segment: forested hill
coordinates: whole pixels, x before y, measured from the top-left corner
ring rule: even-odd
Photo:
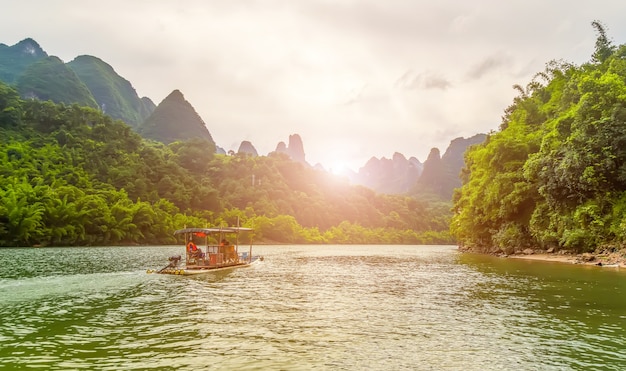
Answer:
[[[163,143],[168,144],[177,140],[185,140],[191,138],[202,138],[213,144],[213,149],[206,149],[215,152],[215,143],[204,122],[189,102],[184,97],[180,90],[175,90],[162,101],[139,128],[138,132],[145,138],[155,140]]]
[[[112,67],[97,57],[86,55],[82,55],[77,57],[67,64],[87,87],[94,98],[98,102],[98,106],[103,112],[116,119],[120,119],[135,129],[155,110],[155,104],[147,97],[140,98],[129,81],[118,75]]]
[[[27,38],[12,46],[10,46],[0,43],[0,80],[10,84],[13,84],[28,66],[48,56],[48,55],[34,39]]]
[[[73,70],[57,57],[51,56],[42,59],[28,66],[25,70],[18,78],[16,82],[16,89],[20,91],[21,95],[27,99],[52,100],[56,102],[68,104],[76,103],[83,106],[88,106],[93,108],[97,108],[98,104],[87,87],[80,79]]]
[[[489,135],[484,144],[476,146],[466,155],[466,169],[463,176],[463,187],[455,194],[452,230],[462,246],[487,251],[510,253],[527,248],[566,249],[581,252],[603,249],[613,250],[623,248],[626,241],[626,45],[615,46],[609,41],[601,24],[594,22],[598,37],[591,61],[580,66],[553,61],[524,88],[517,86],[520,94],[508,109],[499,130]]]
[[[382,195],[363,187],[353,186],[327,173],[303,165],[280,153],[257,157],[240,154],[232,156],[214,154],[211,142],[202,139],[164,144],[143,139],[122,121],[117,121],[93,108],[21,99],[16,90],[0,82],[0,246],[59,245],[168,244],[174,242],[173,230],[187,226],[234,224],[238,218],[242,225],[256,228],[256,241],[297,243],[452,243],[448,230],[449,207],[447,203],[425,203],[410,197]]]
[[[202,138],[214,142],[209,130],[215,123],[207,125],[179,90],[174,90],[156,106],[148,97],[140,98],[131,83],[116,72],[113,67],[99,58],[82,54],[66,64],[57,57],[48,55],[35,40],[27,38],[12,46],[0,44],[0,80],[15,88],[23,99],[49,100],[67,105],[75,104],[97,108],[112,118],[124,121],[143,137],[169,144],[175,141],[196,138]],[[459,175],[465,149],[481,136],[476,136],[467,139],[461,138],[454,139],[443,156],[429,156],[429,162],[422,164],[415,156],[408,159],[399,153],[394,153],[392,159],[372,157],[357,173],[347,169],[344,173],[352,183],[362,185],[381,193],[412,195],[423,199],[429,197],[449,202],[454,188],[460,186]],[[287,154],[293,160],[307,165],[303,141],[297,133],[289,136],[289,143],[279,142],[274,152]],[[253,155],[259,155],[252,142],[243,141],[238,150]],[[214,143],[216,153],[227,154],[226,150]],[[423,169],[426,176],[420,177]],[[322,164],[314,164],[320,169]]]
[[[15,87],[22,98],[36,98],[42,100],[51,100],[57,103],[86,105],[99,108],[113,118],[123,120],[134,128],[138,127],[150,114],[155,108],[155,104],[147,97],[140,98],[129,81],[118,75],[112,67],[100,59],[92,56],[84,55],[77,57],[69,63],[64,63],[57,57],[49,56],[34,39],[27,38],[12,46],[0,43],[0,80]]]

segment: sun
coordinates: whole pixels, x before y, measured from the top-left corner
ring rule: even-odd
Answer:
[[[333,161],[330,166],[329,168],[329,172],[335,175],[346,175],[350,172],[350,168],[347,163],[346,163],[342,161]]]

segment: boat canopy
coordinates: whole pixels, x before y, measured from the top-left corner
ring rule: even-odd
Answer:
[[[241,231],[253,231],[253,228],[237,227],[223,227],[219,228],[188,228],[177,230],[173,234],[196,233],[203,233],[206,235],[224,233],[237,233]]]

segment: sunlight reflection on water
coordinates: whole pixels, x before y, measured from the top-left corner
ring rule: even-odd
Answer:
[[[0,366],[39,365],[52,369],[89,368],[111,370],[140,368],[205,369],[347,369],[478,369],[569,369],[574,368],[619,369],[626,364],[624,332],[626,320],[623,315],[626,272],[609,272],[562,265],[549,265],[459,254],[453,246],[258,246],[257,251],[265,256],[265,261],[253,267],[192,277],[146,274],[144,270],[158,268],[168,256],[179,253],[180,247],[146,247],[79,249],[0,249]]]

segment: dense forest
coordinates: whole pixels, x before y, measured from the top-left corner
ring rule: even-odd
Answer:
[[[0,82],[0,246],[56,246],[176,243],[172,231],[185,226],[214,226],[239,224],[255,228],[255,240],[261,242],[284,243],[453,243],[448,230],[451,204],[443,202],[429,202],[406,196],[379,194],[293,160],[280,153],[257,157],[215,154],[215,144],[202,139],[164,144],[144,139],[123,122],[113,119],[94,108],[21,98],[13,87]]]
[[[616,47],[607,37],[603,26],[597,22],[592,22],[598,36],[591,61],[580,66],[553,61],[525,87],[516,86],[520,94],[506,111],[499,131],[490,133],[486,141],[466,153],[466,166],[462,174],[463,186],[454,195],[454,214],[451,224],[451,231],[462,247],[482,251],[512,253],[529,247],[580,252],[592,251],[597,248],[612,249],[622,248],[626,240],[626,45]]]

